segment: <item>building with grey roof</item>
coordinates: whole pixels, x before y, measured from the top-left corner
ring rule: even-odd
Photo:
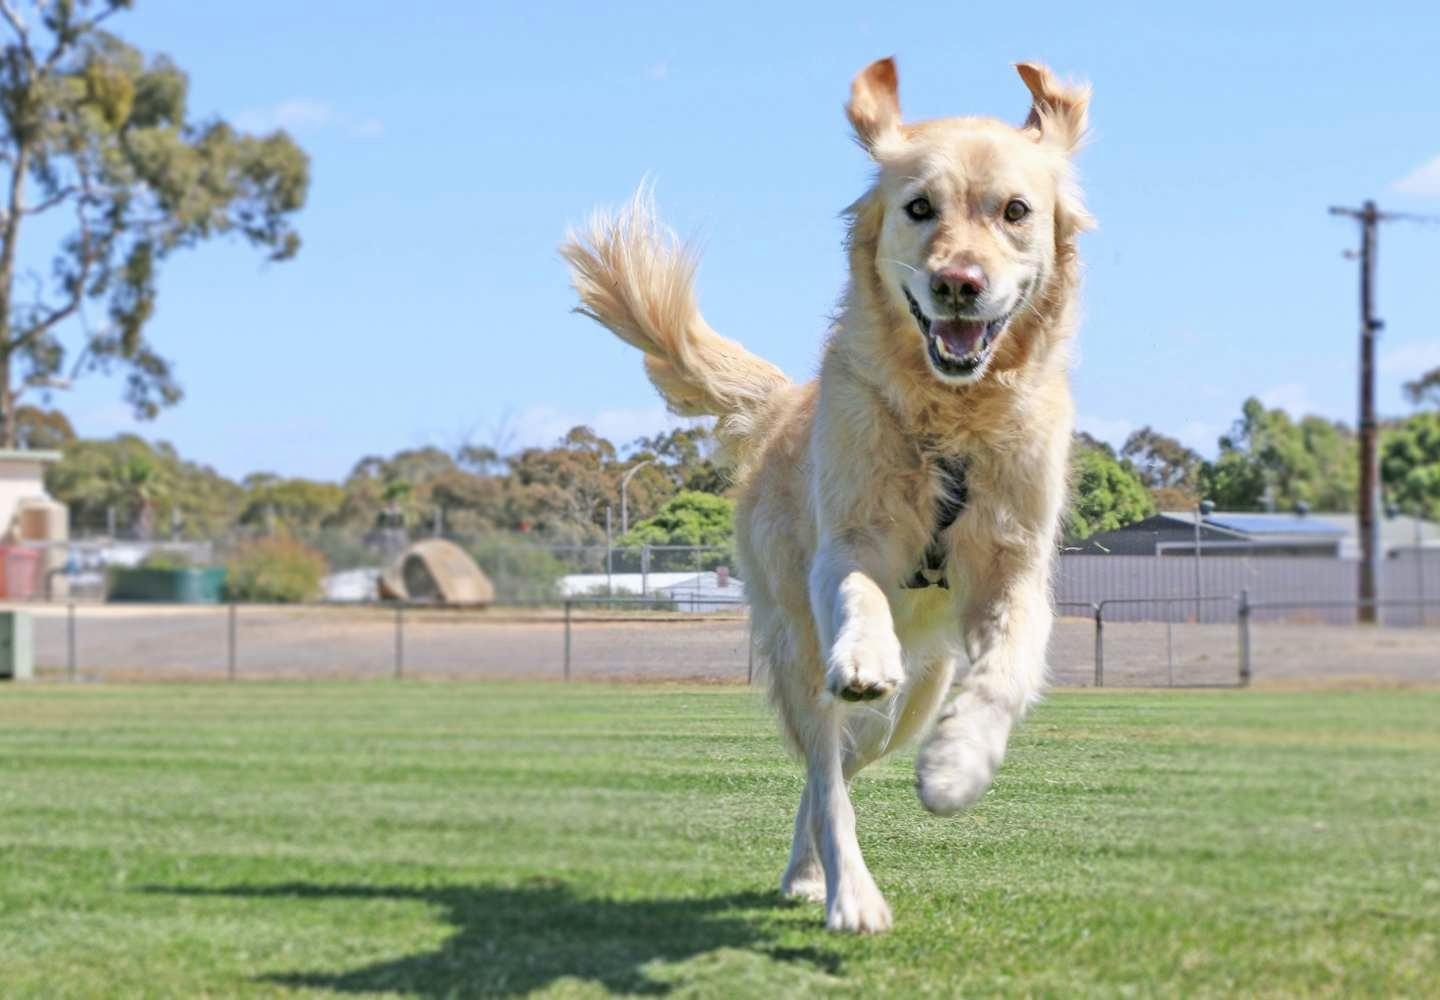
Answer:
[[[1199,544],[1202,552],[1241,554],[1255,556],[1303,556],[1325,558],[1360,558],[1359,516],[1353,513],[1301,513],[1216,511],[1199,518]],[[1066,552],[1094,555],[1194,555],[1197,542],[1197,512],[1166,511],[1113,531],[1101,532],[1066,546]],[[1380,529],[1381,550],[1386,556],[1411,548],[1440,549],[1440,524],[1406,515],[1381,518]]]

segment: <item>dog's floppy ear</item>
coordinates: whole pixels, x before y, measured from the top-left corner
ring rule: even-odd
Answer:
[[[1090,87],[1062,84],[1046,66],[1036,63],[1018,63],[1015,68],[1032,95],[1033,103],[1024,127],[1033,130],[1044,141],[1052,143],[1067,151],[1073,150],[1080,145],[1086,133],[1090,95]]]
[[[893,57],[874,61],[857,75],[852,82],[850,100],[846,108],[847,116],[855,131],[858,140],[874,157],[878,148],[900,138],[901,115],[898,97],[898,77]]]

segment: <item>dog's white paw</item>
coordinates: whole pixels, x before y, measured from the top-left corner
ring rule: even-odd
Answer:
[[[858,878],[847,878],[842,880],[833,899],[828,901],[826,928],[833,931],[864,934],[888,931],[893,924],[890,908],[867,872]]]
[[[818,861],[812,859],[810,862],[788,868],[782,877],[780,889],[782,896],[792,899],[811,902],[822,903],[826,902],[826,888],[823,870]]]
[[[830,694],[848,702],[871,701],[886,698],[896,691],[904,679],[903,660],[899,641],[890,627],[868,628],[861,626],[844,629],[835,641],[830,653],[826,675],[826,687]]]
[[[951,815],[973,804],[988,789],[1003,758],[1013,719],[1002,707],[962,693],[941,714],[933,732],[917,756],[916,766],[918,795],[925,808],[936,815]]]

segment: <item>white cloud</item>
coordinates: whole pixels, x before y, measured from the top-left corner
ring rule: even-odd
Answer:
[[[1077,429],[1112,445],[1118,449],[1136,425],[1131,421],[1121,418],[1108,418],[1091,415],[1079,414],[1076,419]]]
[[[136,432],[153,435],[153,429],[143,427],[136,419],[130,406],[121,402],[95,403],[69,414],[78,433],[85,437],[107,438],[117,434]]]
[[[1391,185],[1391,190],[1397,193],[1421,197],[1440,197],[1440,155],[1437,155]]]
[[[1382,375],[1408,379],[1414,378],[1420,374],[1440,366],[1440,341],[1415,341],[1395,346],[1381,352],[1378,359],[1378,369]]]
[[[668,59],[663,59],[646,68],[645,74],[648,79],[657,82],[667,80],[670,72],[670,65]]]
[[[352,138],[373,139],[383,135],[383,123],[377,117],[358,118],[338,110],[328,102],[311,98],[292,98],[268,107],[242,110],[234,116],[233,122],[240,130],[255,132],[267,132],[279,129],[295,132],[310,132],[328,130],[338,131]]]
[[[353,138],[364,139],[374,139],[379,138],[384,134],[383,122],[377,118],[367,118],[354,122],[348,129],[349,133]]]
[[[1293,416],[1298,417],[1318,412],[1318,408],[1310,397],[1306,388],[1298,383],[1286,383],[1268,389],[1260,393],[1258,398],[1269,409],[1283,409]]]
[[[1208,456],[1216,454],[1219,437],[1229,430],[1229,425],[1218,422],[1194,419],[1184,422],[1175,434],[1176,438],[1187,446],[1204,455]]]

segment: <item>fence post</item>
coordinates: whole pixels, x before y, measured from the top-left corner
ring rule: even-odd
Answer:
[[[1095,674],[1094,679],[1096,688],[1104,686],[1103,618],[1103,601],[1094,605],[1095,637],[1094,662],[1094,668]]]
[[[611,507],[607,505],[605,526],[606,534],[606,557],[605,564],[607,596],[614,596],[613,573],[613,548]]]
[[[563,679],[568,682],[571,678],[571,619],[572,603],[568,598],[564,605],[564,647],[563,670]]]
[[[642,597],[648,596],[648,576],[650,557],[650,547],[648,543],[644,543],[641,548],[641,557]]]
[[[397,603],[395,617],[394,677],[398,679],[403,678],[404,658],[403,625],[403,615],[404,607],[403,603]]]
[[[77,677],[76,611],[76,605],[74,601],[69,601],[67,607],[67,679],[73,683]]]
[[[1173,613],[1170,609],[1170,605],[1166,604],[1167,651],[1167,679],[1169,687],[1174,687],[1173,668]]]
[[[232,601],[228,607],[227,640],[227,676],[230,681],[235,681],[237,673],[237,605]]]
[[[1239,642],[1239,682],[1242,687],[1249,686],[1252,675],[1250,623],[1251,612],[1248,589],[1242,589],[1239,598],[1238,614]]]

